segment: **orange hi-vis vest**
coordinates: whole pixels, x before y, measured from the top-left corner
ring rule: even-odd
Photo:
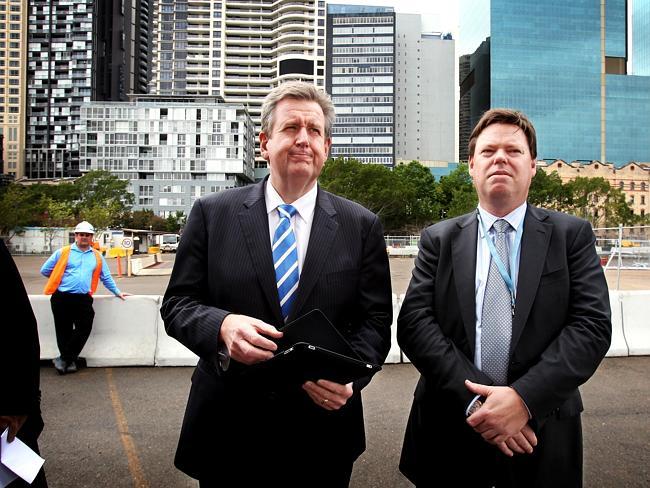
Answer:
[[[69,245],[62,248],[61,254],[49,278],[44,290],[44,295],[52,295],[58,288],[65,272],[69,256],[72,247]],[[93,249],[96,258],[97,264],[92,276],[90,293],[88,294],[93,295],[97,288],[103,264],[101,255],[97,250]]]

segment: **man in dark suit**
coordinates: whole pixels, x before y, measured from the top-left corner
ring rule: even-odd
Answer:
[[[0,382],[2,394],[0,396],[0,434],[8,428],[8,441],[12,443],[16,436],[38,453],[38,445],[37,440],[43,428],[43,422],[40,409],[40,367],[39,363],[40,349],[36,320],[27,294],[19,273],[4,242],[0,238],[0,307],[4,315],[0,323],[0,343],[2,347],[2,358],[6,366],[0,369]],[[31,485],[39,488],[48,487],[44,472],[42,468]],[[12,488],[31,486],[19,477],[8,486]]]
[[[258,184],[212,194],[195,202],[178,249],[172,276],[161,310],[168,333],[201,357],[194,374],[175,462],[178,468],[200,481],[200,486],[348,486],[353,462],[366,449],[360,391],[370,380],[370,376],[347,385],[320,380],[289,388],[265,387],[249,382],[249,366],[272,357],[282,325],[316,308],[321,309],[365,361],[382,364],[389,350],[392,315],[390,276],[382,227],[377,217],[361,206],[322,190],[316,183],[330,148],[334,109],[328,96],[308,83],[292,82],[282,84],[268,95],[262,109],[261,154],[270,164],[270,177]]]
[[[595,248],[595,238],[589,223],[575,217],[526,205],[527,193],[536,170],[536,137],[534,127],[521,112],[496,108],[485,113],[471,134],[469,169],[479,197],[478,211],[433,225],[422,233],[419,253],[398,321],[398,342],[421,374],[408,422],[400,465],[401,471],[419,487],[439,486],[508,487],[579,487],[582,483],[581,397],[577,388],[593,374],[610,345],[611,328],[608,290]]]

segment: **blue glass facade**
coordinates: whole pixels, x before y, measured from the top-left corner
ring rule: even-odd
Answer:
[[[650,0],[634,0],[633,5],[633,27],[632,36],[635,49],[632,57],[633,75],[650,76]]]
[[[549,0],[542,2],[535,0],[490,0],[490,15],[465,17],[464,13],[485,7],[486,0],[464,1],[461,11],[461,37],[466,30],[485,31],[485,26],[477,26],[476,22],[489,22],[490,50],[490,83],[489,106],[517,108],[530,116],[538,132],[538,159],[601,160],[601,18],[600,3],[593,0]],[[606,76],[606,159],[619,165],[632,161],[650,161],[650,77],[611,74]],[[617,58],[624,71],[628,47],[626,0],[606,0],[606,19],[605,52],[607,57]],[[642,26],[635,30],[632,59],[642,60],[644,55],[638,55],[644,44],[647,51],[650,39],[646,21],[645,35]],[[637,15],[644,13],[650,16],[650,0],[635,0]],[[474,45],[472,51],[459,53],[470,54],[480,46]],[[472,84],[479,86],[481,80],[475,79]],[[472,120],[481,115],[471,113]],[[645,13],[639,6],[645,3]],[[473,96],[471,105],[477,105]]]

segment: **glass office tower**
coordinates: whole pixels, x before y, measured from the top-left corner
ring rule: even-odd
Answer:
[[[521,0],[517,2],[502,0],[462,0],[460,18],[461,27],[459,48],[461,80],[460,125],[472,127],[487,108],[508,107],[522,110],[531,118],[538,132],[538,159],[586,160],[604,160],[621,165],[631,161],[650,161],[650,30],[649,26],[650,0],[577,0],[570,2],[559,0]],[[461,131],[460,151],[462,160],[467,154],[468,131]]]

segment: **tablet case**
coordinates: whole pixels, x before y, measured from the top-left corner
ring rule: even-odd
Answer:
[[[343,384],[371,375],[380,370],[381,367],[361,360],[344,338],[320,310],[315,309],[283,327],[284,336],[277,341],[278,348],[273,358],[254,365],[248,368],[248,375],[268,386],[297,386],[309,380],[325,379]]]

